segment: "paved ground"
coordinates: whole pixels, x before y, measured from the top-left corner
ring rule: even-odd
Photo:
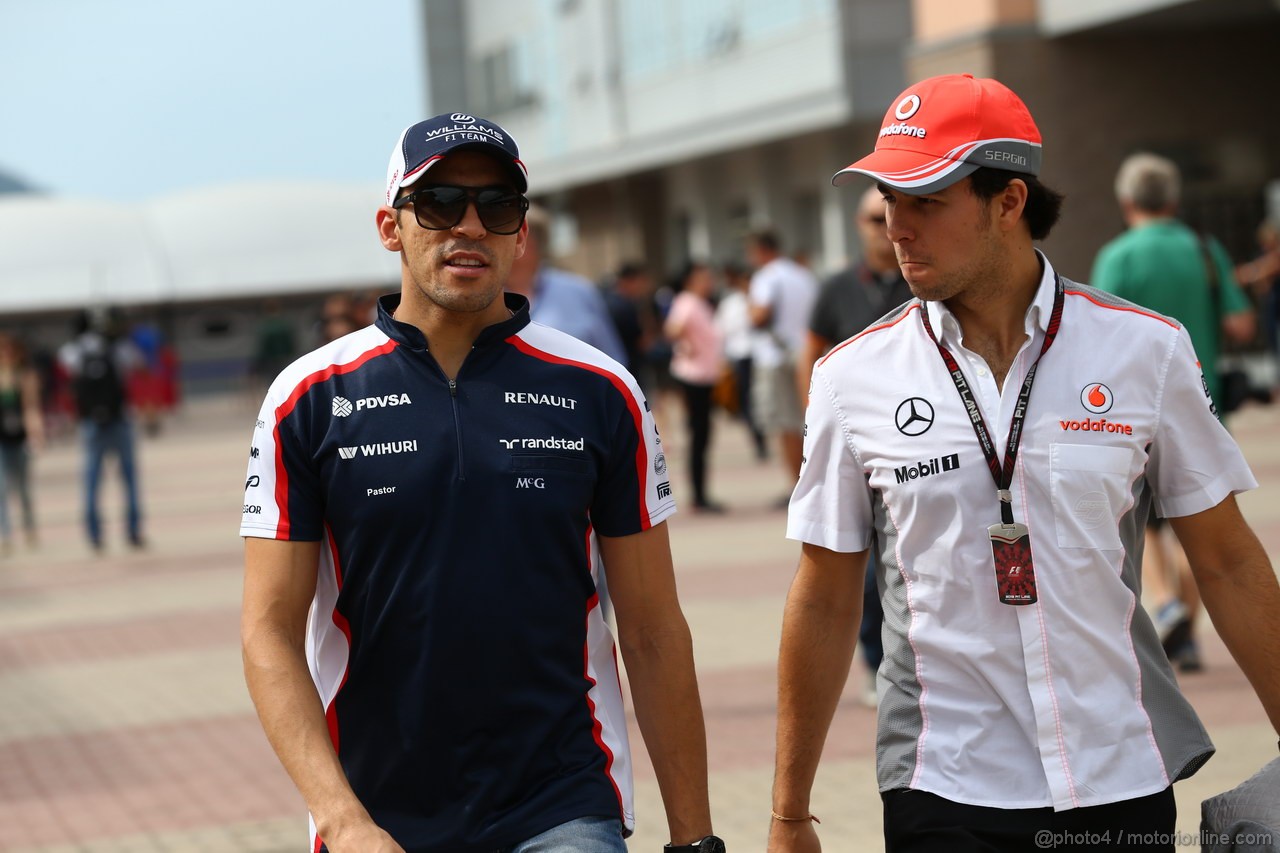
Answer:
[[[255,407],[223,398],[194,405],[141,449],[150,548],[133,554],[115,537],[102,557],[84,547],[78,524],[77,450],[67,443],[52,447],[36,463],[43,544],[0,561],[0,850],[48,853],[150,851],[300,851],[305,848],[306,812],[261,735],[241,677],[237,630],[241,544],[236,535],[244,466]],[[738,427],[721,424],[714,456],[713,491],[734,510],[723,518],[679,514],[671,524],[684,607],[692,627],[709,730],[714,815],[717,828],[735,851],[761,851],[768,822],[774,715],[774,666],[782,604],[798,547],[782,539],[783,513],[767,509],[784,490],[778,468],[756,464]],[[1275,738],[1249,688],[1215,636],[1206,636],[1207,671],[1183,681],[1220,751],[1198,776],[1178,786],[1180,830],[1196,831],[1200,800],[1246,778],[1274,755]],[[835,723],[814,797],[826,851],[880,850],[880,816],[872,769],[873,712],[859,704],[863,675],[855,669]],[[1280,553],[1280,411],[1264,410],[1243,414],[1235,428],[1263,486],[1241,502],[1272,555]],[[668,839],[647,760],[637,756],[639,827],[631,849],[656,850]],[[678,426],[667,423],[668,455],[680,459]],[[114,482],[107,484],[111,519],[121,518]]]

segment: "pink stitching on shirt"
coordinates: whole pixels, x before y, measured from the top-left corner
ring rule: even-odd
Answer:
[[[1040,630],[1046,675],[1046,682],[1054,710],[1055,726],[1062,764],[1073,806],[1080,807],[1080,801],[1076,791],[1066,749],[1061,715],[1053,684],[1053,678],[1051,669],[1046,628],[1044,618],[1044,611],[1042,606],[1037,606],[1037,616]]]
[[[1136,683],[1136,701],[1145,719],[1148,737],[1162,774],[1162,778],[1166,787],[1171,783],[1165,766],[1165,762],[1155,738],[1153,727],[1150,716],[1142,701],[1142,670],[1137,658],[1132,636],[1132,622],[1137,603],[1137,596],[1130,590],[1130,603],[1125,622],[1128,649],[1137,674]]]

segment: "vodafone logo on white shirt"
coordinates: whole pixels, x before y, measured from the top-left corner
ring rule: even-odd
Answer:
[[[1080,400],[1083,407],[1088,411],[1095,414],[1103,414],[1110,410],[1114,402],[1114,395],[1109,387],[1101,383],[1091,383],[1081,390]]]

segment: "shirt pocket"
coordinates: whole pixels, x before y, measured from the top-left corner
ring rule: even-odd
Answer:
[[[540,454],[513,454],[511,458],[511,468],[515,472],[561,473],[586,476],[592,474],[592,462],[590,458]]]
[[[1131,502],[1131,468],[1134,452],[1132,448],[1096,445],[1053,443],[1051,447],[1051,485],[1058,544],[1062,548],[1118,549],[1122,547],[1119,531],[1119,520],[1122,512]]]
[[[516,454],[511,457],[510,464],[517,498],[527,519],[546,518],[549,524],[559,517],[589,510],[595,486],[594,463],[589,457],[583,457],[547,454]]]

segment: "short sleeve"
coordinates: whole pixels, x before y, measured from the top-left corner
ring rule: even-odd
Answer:
[[[814,373],[806,419],[804,442],[804,458],[799,479],[790,502],[787,526],[788,538],[840,552],[855,552],[865,550],[870,546],[873,530],[870,494],[862,464],[845,430],[842,414],[826,373],[827,367],[821,363]]]
[[[679,337],[683,330],[683,326],[688,322],[693,305],[691,301],[694,297],[687,293],[681,292],[675,296],[664,324],[664,333],[669,337]]]
[[[1165,518],[1187,516],[1212,508],[1230,495],[1256,488],[1257,483],[1237,445],[1216,417],[1201,370],[1188,334],[1180,326],[1167,367],[1159,420],[1150,453],[1147,475],[1153,489],[1158,513]]]
[[[623,405],[619,410],[615,428],[610,435],[608,455],[600,474],[591,511],[593,526],[599,534],[612,537],[625,536],[641,532],[661,522],[676,511],[671,485],[671,477],[659,434],[646,399],[630,375],[618,377],[614,385],[621,390]]]
[[[319,474],[312,453],[308,452],[299,437],[295,423],[300,414],[292,395],[278,402],[277,382],[268,393],[258,416],[250,449],[240,536],[297,541],[319,541],[324,535],[324,505]]]

